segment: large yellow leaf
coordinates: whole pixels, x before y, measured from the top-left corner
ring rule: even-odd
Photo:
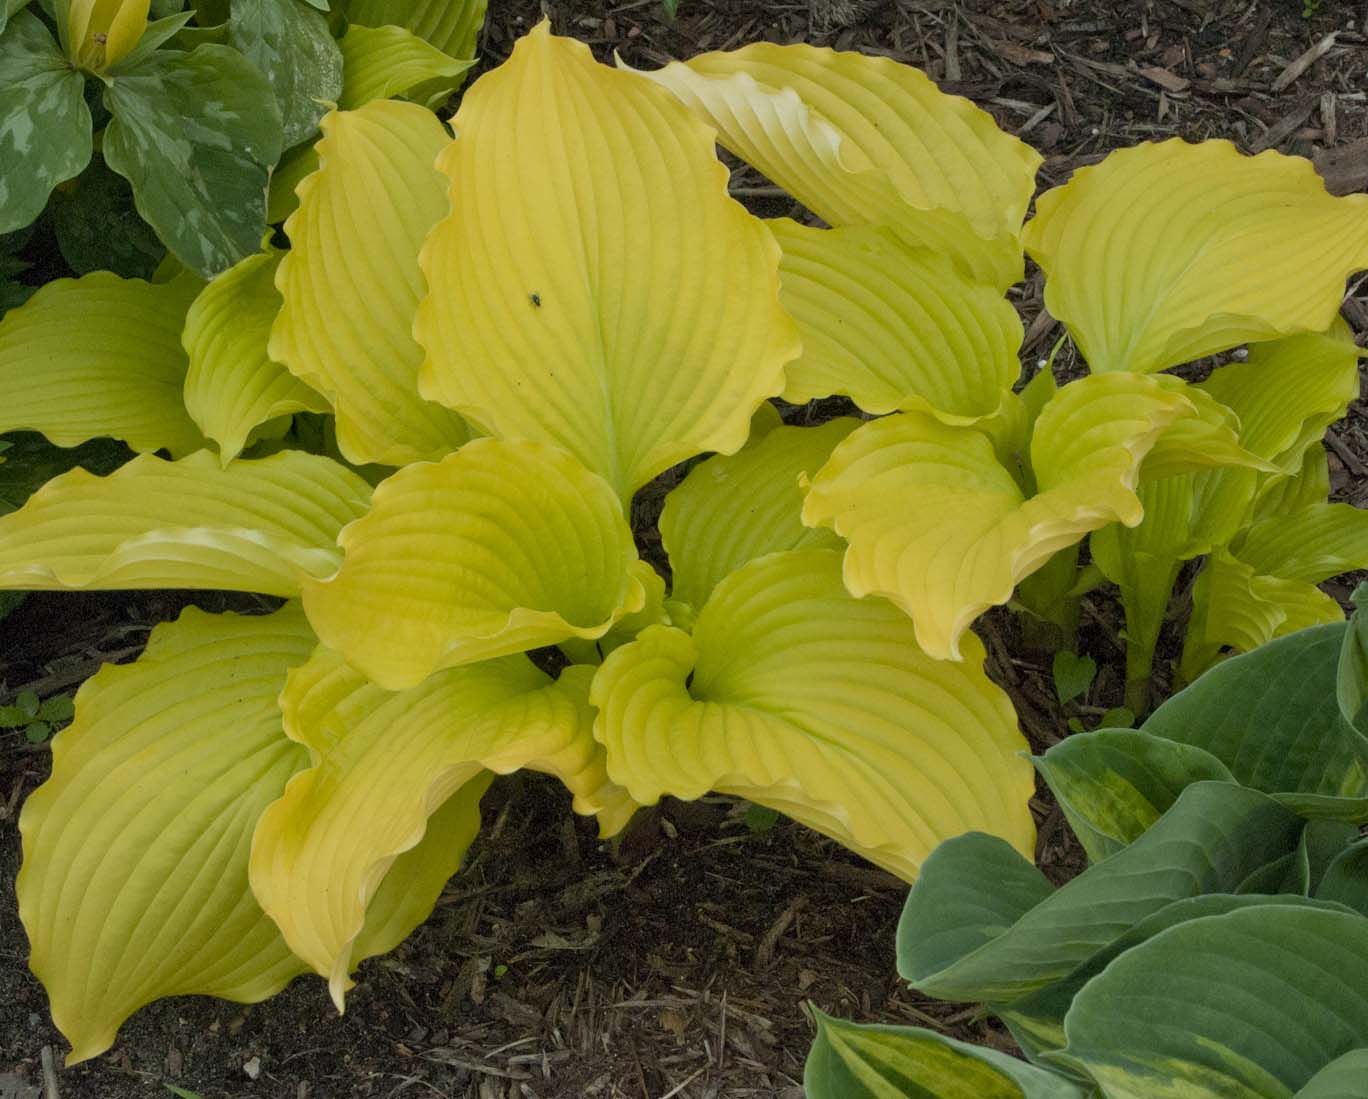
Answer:
[[[952,423],[970,422],[996,413],[1021,371],[1017,355],[1023,331],[1015,309],[993,288],[967,280],[946,257],[902,244],[890,231],[864,225],[821,231],[784,219],[767,223],[782,247],[780,300],[797,321],[803,342],[803,354],[786,368],[784,399],[797,404],[834,394],[850,395],[863,410],[877,414],[920,408]]]
[[[332,111],[320,122],[323,136],[316,145],[321,167],[298,185],[299,207],[284,223],[292,248],[281,263],[275,280],[284,300],[269,341],[269,355],[330,400],[337,411],[338,446],[349,462],[394,465],[444,456],[469,438],[468,428],[455,414],[419,397],[416,380],[423,353],[412,337],[413,316],[424,287],[417,256],[426,234],[447,211],[445,180],[431,164],[449,138],[439,119],[418,105],[380,99],[353,111]]]
[[[45,285],[24,305],[9,311],[0,322],[0,431],[37,430],[59,446],[73,446],[95,437],[114,436],[140,451],[168,450],[177,455],[203,446],[203,439],[181,401],[188,362],[180,338],[186,312],[202,283],[187,275],[157,285],[98,271],[79,279],[60,279]]]
[[[1029,455],[1038,492],[1027,499],[1014,475],[1000,463],[989,437],[971,427],[949,426],[922,412],[903,413],[865,424],[840,444],[814,480],[804,505],[804,523],[832,528],[849,542],[844,571],[846,585],[855,596],[878,594],[890,598],[913,617],[920,646],[934,658],[960,658],[960,640],[979,612],[1008,600],[1015,585],[1059,550],[1112,521],[1138,524],[1144,513],[1135,489],[1142,461],[1168,424],[1196,413],[1177,379],[1124,374],[1084,378],[1062,388],[1048,401],[1035,424]]]
[[[214,279],[197,297],[187,313],[182,340],[190,362],[184,385],[184,402],[188,412],[206,436],[218,444],[221,460],[225,464],[238,456],[254,429],[273,418],[298,411],[331,412],[328,401],[269,357],[266,342],[282,301],[273,281],[282,253],[273,250],[246,258]]]
[[[335,540],[342,527],[365,512],[371,489],[359,476],[331,459],[290,450],[258,461],[236,461],[223,469],[211,451],[200,451],[174,463],[149,455],[141,455],[105,478],[77,468],[43,485],[19,510],[0,518],[0,587],[25,590],[82,589],[194,588],[251,591],[288,597],[299,594],[301,576],[333,573],[342,559]]]
[[[856,428],[860,421],[845,416],[812,428],[784,426],[774,428],[733,456],[716,456],[696,466],[667,497],[658,524],[672,568],[672,598],[699,610],[720,580],[757,557],[776,551],[811,547],[840,548],[841,542],[832,532],[804,527],[801,518],[803,496],[799,478],[813,475],[825,464],[833,448]]]
[[[338,105],[345,110],[356,109],[374,100],[408,95],[429,108],[440,106],[463,81],[465,72],[474,64],[474,60],[452,58],[405,28],[390,25],[370,27],[353,23],[339,41],[344,67],[343,91]]]
[[[327,979],[340,1010],[354,937],[360,932],[367,905],[398,855],[413,848],[425,834],[431,816],[486,768],[504,774],[525,766],[557,775],[572,789],[579,812],[604,814],[604,831],[620,829],[635,807],[607,778],[602,751],[591,736],[592,713],[587,704],[589,667],[571,668],[555,683],[520,655],[435,673],[418,687],[394,693],[370,684],[336,653],[321,647],[306,665],[292,673],[281,700],[289,735],[308,747],[314,766],[291,781],[283,797],[266,811],[257,830],[251,861],[251,885],[262,906],[274,917],[294,951]]]
[[[1019,234],[1041,158],[1031,147],[999,130],[991,116],[963,98],[943,94],[920,70],[883,58],[804,45],[757,43],[736,51],[707,53],[642,75],[664,85],[718,130],[720,143],[779,184],[831,225],[883,225],[894,229],[904,240],[952,256],[966,272],[1002,291],[1022,276]]]
[[[654,626],[609,656],[594,680],[591,701],[600,708],[594,733],[607,748],[609,774],[644,805],[666,794],[693,799],[712,788],[765,804],[796,818],[908,880],[939,841],[972,829],[1003,836],[1025,854],[1033,850],[1034,830],[1027,803],[1034,786],[1009,700],[982,672],[983,649],[975,637],[965,639],[963,664],[933,660],[920,651],[906,616],[881,599],[854,600],[843,588],[837,551],[809,548],[760,557],[720,583],[699,615],[692,636],[672,627]]]
[[[68,1062],[83,1061],[108,1049],[121,1022],[139,1007],[163,996],[198,992],[250,1003],[272,995],[303,970],[248,889],[247,857],[255,820],[307,758],[304,751],[284,737],[276,701],[290,667],[305,662],[315,642],[297,606],[263,617],[213,616],[194,609],[153,631],[146,653],[132,666],[106,666],[79,690],[74,723],[54,739],[52,777],[28,798],[21,816],[25,860],[17,881],[21,917],[32,945],[31,966],[48,991],[53,1018],[73,1047]]]
[[[547,444],[480,439],[439,463],[413,465],[394,474],[375,490],[372,511],[342,532],[339,540],[345,552],[342,568],[332,578],[305,583],[304,604],[319,637],[380,685],[393,690],[415,686],[435,670],[556,643],[572,637],[598,639],[619,617],[644,609],[646,563],[639,562],[630,530],[612,489],[563,451]]]
[[[1159,370],[1247,342],[1329,329],[1343,296],[1345,276],[1368,265],[1368,195],[1330,197],[1309,161],[1269,151],[1247,158],[1225,140],[1190,144],[1176,138],[1113,152],[1098,166],[1080,169],[1068,183],[1043,195],[1023,237],[1028,251],[1046,273],[1045,302],[1051,313],[1065,322],[1094,372]]]
[[[727,171],[714,156],[714,133],[659,87],[596,63],[581,43],[552,36],[545,21],[517,44],[509,61],[471,86],[453,123],[458,136],[438,161],[450,180],[451,214],[430,235],[421,260],[432,291],[420,307],[415,330],[429,357],[420,376],[423,394],[460,411],[495,436],[554,441],[607,480],[624,500],[639,486],[676,462],[704,451],[734,452],[743,444],[756,406],[783,388],[783,365],[800,351],[795,326],[779,305],[779,248],[763,225],[726,195]]]

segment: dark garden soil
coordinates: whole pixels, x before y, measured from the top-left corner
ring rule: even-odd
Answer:
[[[429,921],[391,956],[365,964],[344,1017],[334,1015],[321,979],[301,978],[275,1000],[251,1007],[192,997],[159,1003],[135,1015],[110,1053],[70,1071],[59,1068],[66,1047],[48,1019],[45,995],[25,967],[27,948],[13,897],[19,805],[49,769],[48,752],[0,732],[0,1099],[126,1099],[169,1095],[163,1081],[210,1099],[438,1096],[454,1099],[729,1099],[801,1096],[802,1065],[812,1032],[803,1001],[856,1020],[913,1023],[1010,1050],[1011,1040],[968,1008],[927,1002],[898,985],[893,973],[893,932],[906,888],[796,824],[753,831],[742,807],[722,798],[662,805],[615,846],[600,843],[557,785],[534,775],[501,780],[486,799],[486,831]],[[1368,2],[1320,1],[1306,18],[1299,0],[816,0],[780,4],[741,0],[681,0],[677,21],[667,21],[659,1],[548,4],[555,29],[640,66],[756,40],[805,41],[888,55],[924,68],[947,90],[969,96],[1046,155],[1039,182],[1051,187],[1113,148],[1168,135],[1229,138],[1250,152],[1271,148],[1312,157],[1337,193],[1368,189]],[[187,595],[36,595],[0,629],[1,702],[28,685],[45,695],[72,689],[104,659],[131,660],[154,622],[173,616]],[[1086,607],[1082,644],[1103,667],[1088,703],[1062,712],[1053,697],[1046,657],[1023,653],[1007,615],[990,615],[983,624],[995,675],[1011,693],[1033,744],[1042,749],[1065,733],[1067,716],[1091,717],[1120,702],[1119,613],[1104,591]],[[1328,439],[1335,497],[1368,506],[1368,402],[1358,401]],[[540,14],[536,3],[492,1],[483,65],[497,64]],[[1077,872],[1081,858],[1057,810],[1039,798],[1042,865],[1058,880]],[[1014,293],[1028,331],[1024,357],[1037,360],[1058,338],[1036,274]],[[734,175],[735,193],[767,214],[789,213],[793,205],[747,169]],[[1368,333],[1368,281],[1353,287],[1345,311],[1363,344]],[[195,600],[220,610],[230,603],[213,596]],[[1329,586],[1344,598],[1350,582]]]

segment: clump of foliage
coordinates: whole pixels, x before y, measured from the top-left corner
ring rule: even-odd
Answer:
[[[1166,1095],[1318,1099],[1360,1095],[1368,1075],[1368,838],[1360,838],[1358,823],[1368,819],[1368,616],[1360,609],[1352,623],[1312,627],[1227,663],[1168,701],[1150,721],[1165,734],[1128,730],[1071,736],[1038,762],[1094,862],[1084,873],[1058,890],[1001,840],[979,833],[948,840],[929,858],[910,894],[898,931],[898,972],[924,993],[942,999],[980,1001],[1010,1029],[1030,1063],[917,1028],[861,1026],[818,1015],[819,1035],[808,1059],[806,1084],[810,1099],[950,1099],[973,1081],[981,1095],[1017,1095],[1032,1099],[1132,1099]]]
[[[0,588],[206,588],[262,593],[285,601],[268,616],[186,614],[156,630],[138,663],[102,669],[78,694],[74,724],[55,739],[52,776],[24,806],[20,914],[74,1061],[108,1049],[122,1020],[152,998],[191,991],[256,1001],[305,970],[323,974],[339,1007],[360,960],[391,948],[426,916],[478,830],[480,798],[493,775],[527,767],[557,775],[606,836],[659,797],[727,792],[806,823],[909,881],[950,836],[986,832],[1023,856],[1033,850],[1032,769],[1007,696],[987,678],[973,619],[1012,598],[1063,621],[1085,535],[1144,526],[1149,486],[1166,485],[1235,538],[1271,495],[1309,501],[1319,485],[1308,451],[1347,398],[1289,380],[1310,351],[1338,384],[1358,355],[1336,313],[1347,272],[1368,266],[1368,198],[1331,198],[1305,161],[1174,141],[1123,151],[1044,197],[1023,230],[1039,155],[913,69],[876,57],[763,44],[642,73],[603,65],[543,23],[465,93],[450,132],[424,104],[387,100],[384,81],[325,114],[282,213],[288,249],[267,245],[212,278],[172,265],[147,282],[99,272],[51,283],[0,322],[0,430],[34,429],[61,445],[112,435],[140,454],[105,478],[78,470],[55,478],[0,524]],[[1062,387],[1045,371],[1017,393],[1021,323],[1002,293],[1024,273],[1023,244],[1047,272],[1047,297],[1094,371]],[[755,219],[729,197],[718,141],[785,187],[833,228]],[[628,519],[636,493],[672,468],[707,454],[667,496],[659,524],[670,582],[640,555]],[[1218,392],[1159,371],[1250,341],[1270,355]],[[833,394],[880,418],[786,426],[771,405]],[[1337,560],[1368,561],[1351,523]],[[563,667],[527,655],[556,645]]]

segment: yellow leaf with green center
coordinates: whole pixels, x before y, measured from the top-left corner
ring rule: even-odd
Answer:
[[[298,411],[331,412],[329,401],[269,357],[267,346],[270,330],[283,301],[273,282],[283,253],[273,250],[247,258],[212,280],[193,302],[186,317],[182,341],[190,362],[184,385],[184,405],[204,434],[218,444],[221,462],[227,463],[238,456],[255,429],[273,418]]]
[[[839,445],[813,481],[802,511],[805,524],[832,528],[849,542],[844,568],[845,584],[855,596],[875,594],[890,598],[913,617],[920,646],[933,657],[959,659],[963,633],[984,609],[1007,602],[1016,584],[1058,551],[1112,521],[1139,524],[1144,512],[1135,491],[1143,460],[1168,426],[1197,412],[1177,379],[1124,374],[1084,378],[1061,388],[1045,406],[1035,424],[1029,454],[1037,489],[1028,499],[1012,472],[1000,464],[990,438],[973,428],[949,426],[922,412],[903,413],[865,424]]]
[[[1271,151],[1247,158],[1225,140],[1190,144],[1176,138],[1112,152],[1100,165],[1079,169],[1068,183],[1043,195],[1023,237],[1028,252],[1046,273],[1046,308],[1067,325],[1093,372],[1157,371],[1244,343],[1330,328],[1342,300],[1346,275],[1368,266],[1368,195],[1331,197],[1309,161]]]
[[[46,483],[17,511],[0,518],[0,587],[23,590],[185,588],[248,591],[287,597],[299,595],[302,577],[330,575],[342,561],[335,541],[340,529],[366,512],[371,487],[350,469],[328,458],[290,450],[256,461],[237,460],[224,469],[210,451],[200,451],[174,463],[151,455],[139,456],[105,478],[77,468]]]
[[[436,670],[556,643],[573,637],[598,639],[620,618],[645,608],[647,565],[639,560],[630,529],[611,487],[564,452],[547,444],[480,439],[438,463],[417,463],[394,474],[375,490],[371,511],[340,534],[344,562],[335,576],[305,583],[304,604],[318,636],[381,686],[394,690],[413,687]]]
[[[181,394],[189,364],[180,339],[186,313],[203,283],[188,275],[157,284],[96,271],[79,279],[60,279],[42,286],[27,303],[6,313],[0,321],[0,431],[36,430],[60,446],[74,446],[92,438],[112,435],[142,452],[166,448],[177,455],[202,447],[204,438],[186,411]]]
[[[450,141],[445,128],[431,112],[414,104],[380,100],[353,111],[331,111],[320,123],[323,135],[316,146],[321,167],[298,184],[299,207],[284,224],[292,245],[275,276],[284,303],[271,333],[267,353],[315,390],[325,395],[336,409],[338,448],[351,463],[397,465],[443,457],[469,438],[469,428],[454,413],[419,397],[416,381],[423,354],[412,335],[413,315],[425,287],[417,259],[424,237],[447,209],[445,179],[431,166],[439,150]]]
[[[784,399],[796,404],[835,394],[850,395],[864,411],[879,413],[921,408],[951,423],[971,422],[997,413],[1021,370],[1017,355],[1023,333],[1016,311],[994,288],[967,280],[947,258],[924,249],[907,247],[889,230],[863,225],[822,231],[783,219],[767,222],[781,246],[781,301],[799,324],[804,353],[786,368]]]
[[[360,933],[369,902],[397,857],[421,841],[435,812],[486,768],[503,774],[526,766],[562,777],[573,793],[580,813],[602,813],[605,833],[622,827],[635,807],[607,777],[601,748],[593,741],[587,696],[589,667],[570,668],[555,682],[519,655],[438,672],[416,688],[391,693],[369,682],[336,653],[320,647],[309,662],[292,673],[280,700],[290,736],[307,747],[314,765],[291,781],[283,797],[266,811],[257,829],[251,864],[252,889],[296,953],[329,980],[333,999],[341,1009],[353,939]]]
[[[756,43],[738,50],[708,53],[640,75],[666,87],[717,130],[719,143],[790,193],[830,225],[886,225],[906,241],[952,257],[967,274],[1002,291],[1021,278],[1023,268],[1019,236],[1041,157],[1031,147],[999,129],[991,116],[964,98],[943,94],[923,72],[890,59],[799,44]]]
[[[606,746],[609,775],[645,805],[667,794],[691,800],[713,789],[774,808],[836,840],[908,881],[941,840],[971,829],[1002,836],[1023,853],[1033,851],[1034,828],[1027,804],[1034,785],[1010,701],[982,672],[983,648],[974,636],[963,640],[964,662],[935,661],[920,650],[907,617],[882,599],[853,599],[842,586],[838,551],[806,549],[769,554],[732,573],[714,589],[689,635],[674,627],[652,626],[608,657],[594,679],[591,701],[598,709],[594,735]]]
[[[703,451],[734,452],[745,442],[752,414],[764,399],[783,390],[783,365],[799,353],[798,333],[779,303],[779,249],[767,229],[727,195],[727,171],[715,156],[715,134],[661,88],[595,62],[586,46],[552,35],[544,22],[516,44],[511,59],[470,87],[452,124],[459,136],[442,154],[438,165],[450,180],[451,215],[434,229],[423,250],[422,266],[431,290],[419,309],[415,332],[428,353],[420,389],[498,437],[536,439],[560,445],[611,484],[622,500],[665,468]]]

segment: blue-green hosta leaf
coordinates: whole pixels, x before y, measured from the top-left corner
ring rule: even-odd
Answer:
[[[182,263],[208,278],[258,250],[265,228],[266,185],[270,167],[280,158],[282,129],[279,111],[266,78],[237,51],[218,45],[201,45],[192,52],[158,51],[135,71],[116,78],[105,93],[105,103],[113,117],[104,135],[103,152],[108,165],[131,182],[138,210]]]
[[[0,163],[5,166],[0,178],[0,234],[22,228],[38,217],[55,185],[80,173],[89,161],[92,147],[90,113],[83,96],[84,77],[71,67],[41,20],[30,12],[18,12],[0,34]]]
[[[1125,952],[1169,928],[1191,920],[1255,906],[1265,906],[1271,903],[1336,911],[1345,911],[1331,901],[1309,899],[1294,895],[1214,893],[1175,901],[1142,920],[1089,958],[1064,978],[994,1011],[1006,1023],[1025,1053],[1034,1060],[1065,1045],[1064,1021],[1075,996],[1094,977]]]
[[[1346,1053],[1337,1058],[1320,1071],[1296,1094],[1295,1099],[1362,1099],[1368,1092],[1368,1049],[1358,1049]]]
[[[1164,704],[1141,726],[1148,733],[1204,748],[1222,761],[1241,784],[1279,796],[1301,812],[1355,819],[1368,805],[1368,739],[1343,720],[1336,697],[1337,664],[1348,627],[1344,622],[1305,629],[1222,663]]]
[[[1085,1090],[1065,1078],[992,1049],[961,1042],[923,1028],[857,1024],[827,1016],[813,1008],[818,1033],[806,1061],[803,1084],[809,1099],[1085,1099]]]
[[[1295,849],[1302,831],[1299,818],[1262,794],[1228,783],[1203,781],[1186,788],[1166,814],[1130,846],[1092,867],[1024,912],[1018,899],[1005,907],[1000,897],[1005,876],[1026,880],[1026,868],[1006,872],[1010,854],[1001,841],[975,832],[945,842],[927,859],[909,895],[898,930],[898,972],[925,993],[943,999],[1009,1002],[1058,980],[1145,917],[1176,900],[1213,892],[1232,892],[1254,872]]]
[[[329,30],[326,16],[299,0],[232,0],[228,42],[267,76],[280,108],[285,149],[313,135],[329,101],[337,101],[343,88],[343,55]]]
[[[1339,1056],[1368,1045],[1368,920],[1355,913],[1273,904],[1190,920],[1157,935],[1118,958],[1079,992],[1065,1021],[1067,1064],[1084,1066],[1110,1099],[1287,1099]]]
[[[1200,780],[1234,781],[1227,767],[1203,748],[1174,742],[1133,729],[1104,729],[1067,737],[1034,761],[1092,862],[1097,862],[1133,842],[1167,810],[1186,786]]]
[[[1359,732],[1368,735],[1368,584],[1360,584],[1350,596],[1355,608],[1341,649],[1336,679],[1337,699],[1342,718]]]
[[[1345,848],[1329,863],[1316,886],[1314,894],[1319,899],[1341,903],[1368,916],[1368,837]]]

